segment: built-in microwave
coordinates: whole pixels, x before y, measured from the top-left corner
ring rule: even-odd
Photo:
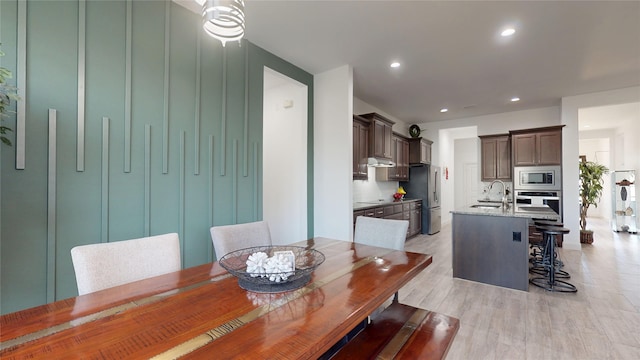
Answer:
[[[528,166],[526,167],[514,167],[514,189],[519,190],[561,190],[561,166]]]

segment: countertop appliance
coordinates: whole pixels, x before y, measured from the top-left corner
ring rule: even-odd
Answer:
[[[413,166],[409,168],[409,181],[399,183],[403,186],[409,197],[422,199],[422,234],[434,234],[440,231],[441,227],[441,218],[440,195],[441,177],[440,167],[429,165],[424,165],[420,166]]]

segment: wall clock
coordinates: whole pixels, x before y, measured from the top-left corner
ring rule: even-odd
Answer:
[[[409,127],[409,133],[411,137],[415,138],[420,136],[421,131],[418,125],[414,124]]]

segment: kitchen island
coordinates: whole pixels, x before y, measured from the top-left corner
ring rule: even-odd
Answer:
[[[453,254],[452,259],[453,277],[465,279],[519,290],[528,291],[529,225],[532,219],[559,220],[559,215],[546,206],[514,206],[504,209],[498,204],[479,204],[472,207],[466,207],[452,211],[452,246]]]

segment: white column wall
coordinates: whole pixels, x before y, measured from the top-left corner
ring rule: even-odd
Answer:
[[[351,240],[352,236],[353,191],[352,184],[352,127],[353,105],[353,70],[350,66],[346,65],[314,76],[314,236],[326,237],[343,240]]]

